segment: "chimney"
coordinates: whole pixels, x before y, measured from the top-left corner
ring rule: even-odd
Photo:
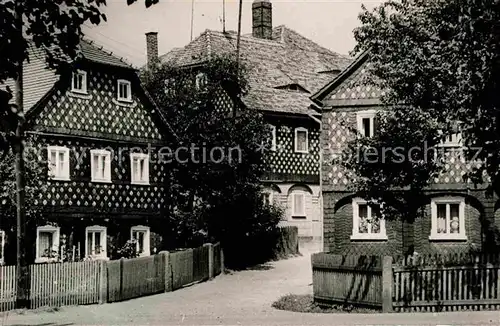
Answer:
[[[158,60],[158,33],[156,32],[147,32],[146,35],[147,57],[147,63],[148,67],[152,67]]]
[[[268,0],[254,0],[252,6],[253,36],[257,38],[268,39],[272,39],[272,3]]]

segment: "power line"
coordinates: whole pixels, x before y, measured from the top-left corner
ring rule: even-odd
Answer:
[[[142,51],[137,50],[137,49],[132,47],[127,44],[117,40],[109,37],[102,33],[98,31],[93,31],[97,34],[109,40],[124,46],[128,48],[137,53],[140,53],[142,57],[144,54],[144,52]],[[92,29],[90,26],[85,23],[84,25]]]

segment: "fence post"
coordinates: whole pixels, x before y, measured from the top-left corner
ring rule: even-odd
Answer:
[[[100,277],[99,300],[99,304],[107,303],[108,301],[108,286],[107,269],[107,265],[106,261],[100,261],[100,266],[99,264],[100,272]]]
[[[220,245],[220,256],[221,270],[221,274],[225,274],[225,268],[224,255],[222,245]]]
[[[123,300],[123,287],[124,269],[124,261],[125,259],[123,257],[119,259],[120,265],[120,270],[119,295],[119,299],[120,301]]]
[[[382,273],[382,311],[385,313],[392,312],[393,310],[392,301],[393,281],[392,256],[383,256]]]
[[[212,279],[214,276],[214,253],[213,244],[209,243],[207,243],[203,245],[207,247],[208,247],[208,263],[209,279]]]
[[[173,290],[172,287],[173,283],[172,278],[172,267],[171,263],[170,254],[168,251],[162,251],[159,253],[163,256],[164,270],[164,291],[166,292],[170,292]]]

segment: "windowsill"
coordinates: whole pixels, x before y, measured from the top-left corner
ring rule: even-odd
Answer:
[[[89,256],[85,258],[85,260],[90,261],[109,261],[110,259],[109,257],[103,256]]]
[[[112,180],[100,180],[92,179],[91,182],[96,183],[112,183]]]
[[[301,220],[307,219],[307,216],[303,215],[292,215],[292,219],[303,219]]]
[[[42,258],[37,258],[35,259],[35,263],[43,263],[58,262],[58,259],[56,258],[50,258],[40,257]]]
[[[88,95],[88,91],[86,90],[71,89],[71,92],[76,94],[87,95]]]
[[[71,180],[68,176],[67,178],[65,177],[49,177],[49,180],[52,181],[71,181]]]
[[[429,236],[429,240],[432,241],[445,241],[443,242],[450,241],[467,241],[467,236],[465,235],[443,235],[433,234]]]
[[[132,184],[131,185],[145,186],[149,186],[150,184],[149,180],[148,182],[142,182],[134,181],[130,183]]]
[[[91,94],[90,94],[87,92],[73,90],[69,92],[68,91],[68,96],[69,95],[76,98],[88,100],[92,98]]]
[[[356,241],[387,241],[388,239],[387,235],[385,234],[376,235],[374,234],[355,234],[351,235],[350,239]]]
[[[131,100],[121,99],[113,98],[112,101],[114,104],[122,106],[131,107],[131,108],[136,106],[137,103],[132,99]]]
[[[308,150],[302,151],[296,150],[293,152],[301,154],[307,154],[310,152]]]

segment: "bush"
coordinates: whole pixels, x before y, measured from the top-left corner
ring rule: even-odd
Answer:
[[[136,249],[137,242],[135,239],[131,239],[126,242],[121,248],[117,250],[117,252],[120,258],[125,258],[127,259],[132,258],[136,258],[139,256]]]

